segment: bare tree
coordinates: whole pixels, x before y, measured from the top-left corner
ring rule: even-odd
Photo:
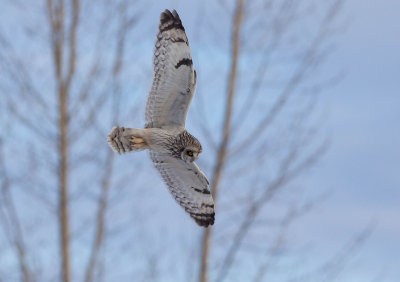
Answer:
[[[314,93],[305,104],[299,103],[296,112],[289,121],[287,129],[282,128],[280,133],[275,128],[275,124],[282,121],[282,113],[291,107],[291,102],[310,78],[311,74],[326,56],[326,44],[332,34],[333,25],[342,5],[342,1],[333,1],[325,11],[325,16],[319,19],[321,21],[311,40],[288,51],[296,53],[293,69],[278,90],[273,89],[274,94],[263,112],[252,114],[264,100],[259,97],[265,90],[265,77],[273,75],[274,67],[271,63],[274,53],[285,53],[278,48],[287,48],[284,44],[288,37],[292,36],[293,30],[304,12],[304,2],[285,1],[281,2],[271,1],[257,1],[250,3],[237,1],[232,22],[232,29],[230,63],[226,94],[223,127],[220,141],[209,140],[210,144],[215,143],[219,144],[215,153],[216,157],[212,171],[212,194],[218,204],[217,215],[225,217],[224,204],[220,204],[219,191],[224,187],[229,187],[229,191],[244,186],[235,184],[223,177],[246,175],[253,169],[262,169],[266,163],[265,157],[275,153],[278,157],[273,157],[276,162],[274,174],[262,177],[264,184],[259,184],[260,174],[254,174],[246,180],[254,182],[247,190],[248,198],[230,199],[234,203],[241,202],[238,206],[243,216],[238,219],[236,231],[231,231],[229,243],[224,255],[218,258],[219,263],[215,281],[224,281],[231,270],[238,253],[260,213],[278,193],[317,161],[326,149],[327,142],[318,137],[318,124],[311,125],[309,122],[315,109],[317,89],[323,88],[322,82],[308,82],[313,85]],[[202,242],[199,281],[208,281],[212,231],[215,227],[204,231]],[[249,74],[240,75],[239,63],[241,56],[251,53],[255,47],[263,51],[259,61],[252,64],[254,82],[243,84],[239,91],[240,80],[250,81]],[[279,143],[280,148],[267,149],[266,144],[274,144],[277,134],[284,134],[284,138],[291,141]],[[234,108],[233,98],[236,92],[241,103]],[[212,139],[213,134],[206,134],[205,139]],[[255,158],[244,157],[252,154],[257,151]],[[236,169],[227,163],[237,163]],[[258,29],[258,26],[264,26],[267,31]],[[248,95],[243,94],[243,89],[248,89]],[[221,188],[221,178],[226,183]],[[303,150],[312,146],[313,150]],[[273,131],[276,136],[267,133]],[[235,173],[229,174],[230,169]],[[249,28],[252,32],[246,32]]]
[[[95,237],[93,241],[93,246],[91,252],[89,263],[86,270],[85,278],[85,282],[93,281],[93,276],[96,265],[99,259],[99,255],[103,242],[105,234],[105,215],[107,210],[108,198],[110,186],[110,180],[112,175],[114,154],[110,149],[107,153],[105,164],[105,169],[102,180],[101,189],[101,195],[99,199]],[[112,91],[113,100],[111,106],[112,107],[113,119],[112,123],[117,124],[118,123],[120,107],[119,105],[120,101],[120,87],[121,89],[119,78],[123,65],[125,42],[127,34],[132,27],[135,22],[136,24],[136,17],[127,17],[124,5],[123,4],[121,11],[122,20],[120,24],[115,52],[115,56],[112,75]]]
[[[18,52],[12,39],[3,37],[0,29],[0,44],[4,47],[0,52],[0,65],[7,80],[1,80],[0,85],[15,91],[16,95],[6,96],[2,105],[12,118],[8,120],[9,126],[21,126],[33,134],[30,141],[23,140],[24,145],[29,144],[29,149],[18,153],[22,156],[28,155],[32,163],[25,167],[20,163],[19,167],[5,162],[1,169],[6,172],[8,167],[12,169],[27,170],[26,178],[31,180],[29,185],[23,178],[13,181],[13,189],[45,204],[51,215],[55,210],[59,217],[53,223],[59,226],[60,271],[63,282],[72,281],[80,272],[84,272],[85,281],[93,281],[96,271],[100,271],[99,254],[103,244],[107,228],[105,219],[108,205],[113,169],[113,154],[106,145],[104,137],[111,126],[116,123],[121,113],[120,105],[121,93],[120,78],[124,63],[126,39],[136,24],[138,15],[133,2],[123,0],[112,3],[105,2],[89,4],[76,0],[69,2],[62,0],[48,0],[45,6],[32,6],[32,10],[46,14],[45,21],[39,17],[26,24],[41,27],[33,30],[28,27],[32,46],[49,47],[51,57],[44,57],[44,61],[53,67],[54,74],[48,70],[44,74],[47,84],[41,84],[36,65],[28,59],[24,53]],[[34,272],[27,258],[35,255],[43,256],[39,249],[32,248],[24,242],[25,228],[20,227],[17,210],[22,210],[20,202],[14,205],[10,190],[11,182],[5,173],[1,180],[3,181],[1,213],[1,223],[19,259],[22,281],[42,281],[40,272]],[[93,243],[86,270],[72,269],[72,245],[81,234],[92,231],[92,228],[81,228],[84,225],[93,227]],[[93,207],[97,207],[97,221],[79,216],[79,227],[71,223],[75,215],[71,206],[83,201],[94,202]],[[76,175],[76,168],[82,167],[89,171],[92,166],[97,166],[96,173],[88,190],[78,187],[80,182],[85,183],[85,174]],[[80,15],[95,7],[102,17],[94,18],[95,26]],[[0,135],[4,139],[9,152],[13,150],[10,135]],[[88,51],[84,44],[88,40],[93,51],[90,56],[78,56]],[[115,48],[115,57],[104,58],[110,48]],[[50,268],[37,261],[34,265],[43,268]],[[92,37],[87,39],[82,35],[82,30]],[[53,187],[58,187],[58,192],[54,193]],[[109,42],[116,42],[109,46],[105,46]],[[88,143],[89,138],[97,141]],[[108,116],[105,124],[103,116]],[[122,17],[110,17],[117,14]],[[25,114],[28,108],[30,115]],[[103,119],[101,125],[98,119]],[[20,12],[27,11],[22,8]]]
[[[79,15],[79,0],[72,1],[71,25],[66,28],[65,19],[66,13],[63,0],[57,1],[47,0],[48,7],[49,21],[51,28],[52,46],[58,96],[59,113],[58,120],[59,133],[58,142],[58,147],[60,159],[58,164],[59,170],[59,206],[60,228],[61,243],[62,263],[62,273],[63,281],[67,282],[71,280],[70,257],[69,197],[68,172],[69,163],[68,152],[69,118],[68,107],[71,84],[75,74],[76,54],[76,37]],[[63,66],[66,57],[67,65]]]
[[[236,3],[236,9],[233,21],[231,51],[231,65],[230,69],[225,110],[223,130],[223,137],[218,149],[216,163],[211,181],[212,195],[215,201],[217,200],[218,190],[222,172],[226,161],[228,146],[230,140],[231,126],[232,111],[236,86],[240,41],[240,30],[244,15],[244,0],[238,0]],[[211,227],[205,230],[203,237],[201,261],[200,281],[205,282],[209,279],[207,277],[208,271],[208,260],[210,249],[210,243]]]
[[[2,175],[1,183],[0,187],[1,191],[0,206],[0,223],[5,231],[7,238],[12,246],[15,248],[15,253],[17,254],[19,265],[21,277],[21,281],[27,282],[31,282],[35,281],[32,271],[31,267],[28,262],[26,256],[26,248],[24,240],[24,236],[22,230],[21,225],[15,206],[13,197],[10,190],[11,183],[9,178],[8,173],[4,164],[3,149],[1,139],[0,140],[0,175]]]
[[[141,98],[149,86],[143,81],[151,79],[151,67],[137,69],[143,49],[132,55],[137,42],[150,34],[143,24],[131,34],[144,13],[137,1],[78,1],[48,0],[42,4],[25,9],[22,2],[13,2],[20,12],[30,15],[18,36],[29,42],[23,50],[0,26],[0,96],[0,124],[8,126],[0,134],[0,190],[0,232],[5,235],[7,248],[15,255],[15,273],[20,281],[54,281],[61,276],[63,281],[155,280],[167,277],[180,280],[170,261],[188,261],[191,265],[184,272],[184,281],[190,280],[198,268],[198,281],[226,281],[239,273],[241,263],[248,258],[254,259],[255,272],[250,274],[254,281],[264,281],[273,270],[272,263],[284,257],[291,226],[314,206],[301,197],[295,181],[320,158],[327,146],[318,109],[318,95],[330,82],[317,80],[315,76],[330,50],[330,43],[342,2],[337,0],[321,3],[303,0],[216,1],[214,10],[200,4],[196,25],[201,36],[209,36],[211,48],[203,52],[208,56],[217,50],[218,62],[227,61],[227,69],[210,60],[204,64],[196,61],[199,90],[192,107],[199,117],[200,140],[207,141],[204,154],[199,160],[210,174],[212,194],[216,202],[216,224],[202,233],[201,249],[186,251],[193,242],[187,231],[174,227],[167,230],[157,227],[139,228],[139,223],[154,219],[149,212],[158,208],[158,203],[145,201],[146,194],[153,200],[149,174],[138,175],[145,163],[134,163],[134,158],[120,158],[116,161],[104,138],[112,126],[127,120],[131,122],[137,113],[135,89],[139,88]],[[294,281],[316,277],[333,281],[344,267],[339,262],[347,253],[335,257],[309,274],[295,276]],[[181,257],[164,237],[171,229],[189,240],[180,246]],[[27,217],[23,197],[30,199],[32,213],[38,216],[35,222]],[[177,7],[189,35],[189,18]],[[59,249],[60,259],[53,259],[52,249]],[[209,96],[221,102],[204,105]],[[191,39],[193,52],[202,42]],[[125,197],[128,191],[135,191],[139,197]],[[355,241],[357,246],[366,241],[361,237]],[[51,232],[56,226],[59,230],[53,238]],[[32,57],[34,48],[43,50]],[[161,247],[152,246],[155,237]],[[0,280],[9,281],[2,271]],[[46,231],[34,232],[43,226],[47,227]],[[140,246],[145,258],[135,248]],[[225,74],[222,79],[214,73]],[[321,275],[327,268],[331,273]],[[208,159],[205,150],[210,148]],[[146,183],[141,191],[141,181]]]

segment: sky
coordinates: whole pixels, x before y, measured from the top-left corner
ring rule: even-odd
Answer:
[[[372,232],[345,270],[336,280],[345,282],[370,281],[379,281],[396,282],[400,276],[400,127],[400,22],[399,18],[400,2],[393,0],[378,1],[370,0],[347,0],[344,9],[345,28],[335,38],[335,51],[330,56],[324,67],[327,73],[343,72],[344,76],[336,86],[326,90],[322,96],[323,103],[326,108],[326,126],[331,137],[328,151],[312,170],[303,175],[299,181],[302,185],[311,187],[311,194],[318,195],[327,191],[329,195],[323,202],[315,207],[316,211],[303,217],[292,229],[291,243],[295,246],[314,245],[309,251],[311,258],[323,260],[346,248],[347,244],[363,229],[372,226]],[[152,6],[148,14],[148,20],[157,19],[159,12],[165,8],[163,2]],[[188,11],[191,5],[184,1],[176,1],[178,11]],[[175,213],[182,213],[172,200],[165,203],[165,210],[173,209]],[[181,14],[187,26],[193,25],[194,19],[187,15]],[[158,202],[154,202],[152,206],[146,208],[154,208],[153,216],[168,217],[155,209]],[[190,220],[183,217],[174,222],[174,227],[186,223]],[[161,222],[160,230],[171,228],[169,221]],[[151,50],[145,44],[144,49],[148,50],[144,60],[150,57]],[[155,36],[151,35],[145,43],[153,44]],[[159,195],[160,199],[169,196],[166,190]],[[192,46],[196,44],[196,37],[189,37]],[[226,61],[221,58],[221,62],[226,68]],[[150,30],[145,30],[143,34],[149,35]],[[162,186],[161,179],[156,184]],[[154,170],[152,176],[157,177]]]
[[[396,281],[400,276],[400,190],[400,38],[400,21],[397,13],[400,9],[400,1],[363,1],[354,0],[346,2],[345,14],[348,18],[348,24],[345,32],[338,37],[336,43],[336,50],[329,59],[326,68],[337,69],[343,68],[345,75],[342,81],[335,87],[324,94],[327,105],[330,134],[332,138],[328,152],[312,173],[304,181],[309,182],[312,187],[327,187],[330,192],[328,200],[318,209],[319,213],[304,220],[298,230],[301,238],[301,228],[309,228],[315,231],[315,239],[321,238],[328,239],[332,244],[322,246],[322,252],[339,245],[349,239],[349,234],[353,234],[369,224],[373,225],[373,232],[360,252],[359,260],[365,263],[364,268],[355,267],[351,272],[353,277],[347,281],[369,281],[360,278],[364,275],[372,280],[374,271],[377,275],[383,275],[376,281]]]

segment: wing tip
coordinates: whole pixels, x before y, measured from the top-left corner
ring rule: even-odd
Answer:
[[[212,217],[213,218],[210,218],[206,220],[195,219],[195,220],[198,225],[206,228],[213,225],[215,220],[214,213]]]
[[[213,213],[200,214],[196,214],[190,213],[191,217],[195,220],[198,225],[206,228],[214,224],[215,220],[215,212],[211,212]]]
[[[160,22],[159,29],[161,32],[174,28],[180,29],[184,31],[184,28],[178,13],[177,13],[175,9],[171,11],[167,9],[165,11],[161,13],[160,18]]]
[[[179,15],[175,9],[172,10],[172,13],[169,9],[165,9],[164,12],[161,13],[160,20],[164,20],[164,21],[168,20],[181,21]]]

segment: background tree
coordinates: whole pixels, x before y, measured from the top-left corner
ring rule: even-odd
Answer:
[[[126,38],[132,35],[132,30],[137,21],[140,8],[138,2],[124,1],[89,3],[78,1],[48,1],[28,8],[18,1],[10,5],[9,10],[29,17],[17,31],[23,31],[12,38],[5,30],[1,34],[2,44],[0,62],[3,71],[2,84],[10,95],[3,94],[2,109],[8,116],[1,122],[11,130],[3,135],[2,151],[9,154],[2,154],[3,195],[2,200],[2,224],[11,244],[15,247],[15,252],[19,262],[22,281],[36,281],[53,280],[58,272],[43,270],[52,254],[40,252],[34,245],[45,244],[45,248],[54,249],[54,244],[59,244],[60,254],[60,269],[62,281],[71,281],[84,274],[85,281],[98,281],[101,271],[101,255],[105,234],[106,216],[113,176],[113,154],[103,144],[105,139],[104,134],[132,104],[127,104],[125,109],[121,108],[121,71],[125,66]],[[27,228],[30,223],[26,215],[21,216],[25,228],[22,229],[16,206],[22,214],[24,209],[34,209],[23,201],[37,201],[39,212],[33,213],[36,223],[50,222],[59,225],[59,241],[55,240],[53,232],[35,232],[38,226]],[[22,51],[14,39],[26,35],[32,43],[26,53]],[[92,236],[92,248],[80,252],[78,246],[84,236]],[[18,160],[18,165],[9,163],[10,155]],[[81,206],[90,207],[76,213],[72,210]],[[28,247],[24,239],[29,231],[30,237]],[[82,268],[83,260],[88,260],[86,269]],[[19,145],[12,142],[12,138],[20,139]],[[73,257],[81,257],[80,261],[73,263]],[[52,214],[57,214],[58,218],[53,218]]]
[[[203,234],[199,282],[208,281],[210,254],[212,243],[212,229],[223,233],[224,242],[214,239],[218,245],[218,257],[214,263],[217,267],[213,281],[222,281],[226,279],[233,268],[236,258],[240,259],[240,250],[247,240],[251,246],[243,249],[256,249],[269,248],[275,257],[283,251],[283,237],[282,230],[287,230],[288,225],[310,208],[311,204],[301,199],[292,199],[287,203],[279,203],[280,208],[287,210],[286,215],[275,211],[276,216],[270,215],[268,221],[263,214],[273,205],[272,200],[290,188],[293,181],[306,169],[310,168],[324,152],[326,145],[323,136],[318,136],[321,128],[317,104],[318,93],[336,79],[332,76],[327,82],[315,79],[318,68],[329,53],[330,43],[336,25],[335,21],[342,7],[342,1],[331,1],[321,5],[308,1],[244,1],[238,0],[233,8],[226,2],[220,2],[228,15],[232,14],[230,45],[230,58],[222,130],[214,139],[216,128],[210,130],[211,124],[203,125],[204,138],[215,147],[215,161],[212,165],[212,194],[217,203],[217,217],[222,218],[215,227],[206,229]],[[274,246],[256,240],[251,233],[270,228],[271,217],[285,228],[278,228]],[[317,27],[306,33],[297,28],[305,25],[310,16],[314,16],[312,24]],[[265,270],[261,265],[255,280],[261,281]],[[245,59],[248,64],[240,66],[240,61]],[[208,89],[213,96],[217,95],[212,89]],[[219,198],[220,193],[224,195],[223,201]],[[202,117],[207,116],[207,112],[203,112]],[[227,204],[232,208],[226,209]]]
[[[337,74],[320,75],[324,62],[331,51],[343,2],[339,0],[325,2],[284,0],[183,2],[133,1],[48,1],[26,5],[17,0],[6,6],[8,17],[3,17],[0,26],[0,124],[3,129],[0,135],[0,250],[0,281],[232,281],[265,281],[270,277],[280,277],[284,280],[334,280],[349,255],[360,247],[369,233],[368,228],[331,258],[311,269],[299,263],[308,253],[303,250],[293,252],[291,227],[325,197],[324,193],[312,196],[301,184],[300,177],[313,166],[326,149],[327,137],[324,126],[324,110],[318,95],[337,81]],[[188,127],[205,147],[199,163],[209,177],[217,208],[215,226],[202,232],[174,203],[144,152],[116,158],[105,142],[107,133],[116,124],[135,127],[143,124],[144,105],[152,74],[151,57],[160,11],[177,6],[188,35],[198,76],[197,93],[188,116]],[[297,263],[299,272],[281,272]]]

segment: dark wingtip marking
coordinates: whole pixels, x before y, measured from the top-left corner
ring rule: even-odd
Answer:
[[[174,9],[172,12],[173,16],[177,19],[180,20],[179,14],[178,14],[176,10]]]
[[[215,212],[209,213],[195,213],[191,212],[190,214],[192,218],[196,221],[197,224],[204,227],[208,227],[209,225],[213,225],[215,221]]]
[[[210,191],[206,189],[200,189],[193,187],[192,187],[195,191],[203,194],[210,194]]]
[[[177,69],[181,66],[184,65],[189,66],[193,64],[192,60],[187,58],[183,58],[185,59],[181,59],[175,66],[176,70]]]
[[[197,224],[204,227],[207,227],[214,224],[215,220],[215,213],[211,213],[213,214],[205,214],[202,216],[207,218],[199,218],[193,217]]]
[[[184,31],[184,27],[183,26],[180,18],[178,14],[175,9],[172,13],[167,9],[165,11],[161,13],[160,18],[160,24],[159,28],[160,32],[166,31],[175,28],[180,29]]]

